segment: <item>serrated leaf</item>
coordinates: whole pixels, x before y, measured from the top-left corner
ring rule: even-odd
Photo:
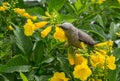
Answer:
[[[26,72],[30,71],[31,67],[32,66],[27,65],[17,66],[7,66],[5,65],[0,67],[0,72],[3,73],[7,73],[20,72]]]
[[[28,81],[27,77],[21,72],[20,73],[20,77],[21,77],[23,81]]]

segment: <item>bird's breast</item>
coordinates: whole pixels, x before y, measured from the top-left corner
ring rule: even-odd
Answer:
[[[67,31],[66,36],[68,40],[69,45],[75,46],[76,47],[80,47],[80,41],[78,39],[77,31],[73,31],[75,32],[70,32],[68,33]]]

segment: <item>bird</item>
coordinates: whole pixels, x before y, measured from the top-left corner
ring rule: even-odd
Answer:
[[[59,25],[60,29],[61,27],[65,33],[65,37],[66,36],[68,40],[68,44],[78,48],[82,48],[80,44],[82,42],[84,42],[86,45],[93,46],[96,44],[97,44],[93,38],[85,32],[80,29],[76,28],[73,24],[67,22],[63,22],[65,23]]]

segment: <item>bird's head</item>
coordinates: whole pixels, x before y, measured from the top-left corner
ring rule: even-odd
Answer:
[[[68,31],[73,30],[74,26],[70,23],[66,22],[60,25],[60,26],[64,31]]]

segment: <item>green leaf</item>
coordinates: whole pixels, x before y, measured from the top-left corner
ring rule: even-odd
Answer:
[[[20,77],[21,77],[23,81],[28,81],[27,77],[21,72],[20,73]]]
[[[80,0],[76,0],[75,7],[78,12],[81,8],[82,6],[82,4]]]
[[[110,39],[115,40],[116,38],[115,29],[116,27],[114,22],[113,21],[110,25],[109,34]]]
[[[28,58],[31,56],[32,52],[33,45],[32,42],[29,37],[25,36],[24,31],[23,33],[23,29],[21,29],[17,26],[12,23],[16,29],[13,31],[15,36],[15,41],[18,46],[22,51],[25,55],[27,55]]]
[[[22,0],[18,0],[18,2],[17,6],[24,8],[25,6],[24,1]]]
[[[24,56],[20,55],[15,55],[13,58],[8,61],[6,65],[9,66],[13,66],[26,65],[28,64],[28,61]]]
[[[116,56],[114,57],[120,58],[120,48],[116,48],[113,50],[113,54]]]
[[[28,10],[26,11],[32,14],[37,15],[37,16],[44,15],[44,10],[42,8],[38,7],[36,7],[32,8],[26,9]]]
[[[60,20],[61,22],[64,21],[71,22],[72,23],[75,19],[73,15],[67,14],[69,15],[63,14],[58,15],[60,16]]]
[[[0,75],[2,78],[3,76],[4,81],[10,81],[7,77],[1,74]],[[1,79],[0,78],[0,80],[1,80]]]
[[[67,0],[49,0],[48,7],[48,9],[50,12],[54,10],[58,11],[62,8],[66,1]]]
[[[109,81],[118,81],[116,80],[117,78],[117,74],[116,70],[112,70],[110,71],[109,72],[108,77]]]
[[[38,76],[39,80],[37,81],[50,81],[48,80],[52,77],[47,75],[48,76],[42,75],[39,77]]]
[[[107,37],[104,31],[100,26],[91,24],[90,27],[92,30],[89,31],[96,33],[95,34],[99,36],[98,39],[99,37],[101,41],[107,40]]]
[[[0,67],[0,72],[3,73],[7,73],[20,72],[26,72],[30,71],[31,67],[32,66],[27,65],[17,66],[10,66],[4,65]]]
[[[98,14],[96,18],[98,23],[104,28],[104,24],[101,16],[99,15]]]
[[[36,64],[41,63],[44,58],[44,54],[45,48],[44,50],[45,47],[43,41],[39,41],[38,43],[37,41],[34,51],[34,60]]]
[[[42,61],[42,63],[48,63],[52,62],[55,58],[54,57],[50,57]]]

